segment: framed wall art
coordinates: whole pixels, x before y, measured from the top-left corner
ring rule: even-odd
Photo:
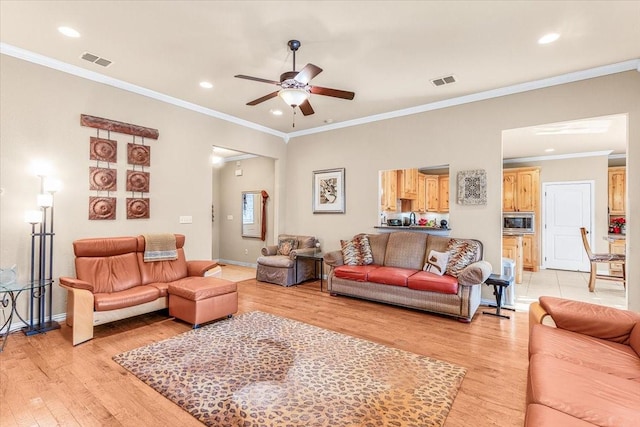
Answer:
[[[487,205],[487,188],[486,171],[482,169],[457,172],[457,179],[458,190],[457,195],[457,203],[463,205]]]
[[[345,168],[338,168],[315,171],[313,171],[312,204],[313,213],[345,213]]]

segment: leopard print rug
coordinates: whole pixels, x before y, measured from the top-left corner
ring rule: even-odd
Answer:
[[[117,355],[113,359],[140,379],[208,426],[443,426],[466,371],[463,367],[348,336],[296,321],[261,312],[250,312],[187,332],[172,338]]]

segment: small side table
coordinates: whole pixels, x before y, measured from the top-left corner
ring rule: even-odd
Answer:
[[[316,276],[317,278],[318,264],[320,265],[320,289],[322,293],[323,291],[324,264],[324,253],[320,250],[316,249],[314,252],[310,253],[297,254],[296,259],[296,270],[297,268],[297,263],[299,259],[310,259],[314,261],[314,276]]]
[[[500,313],[502,309],[508,310],[515,311],[515,309],[507,307],[502,307],[502,301],[504,290],[508,287],[513,284],[514,279],[513,276],[508,276],[495,274],[491,274],[485,282],[486,285],[493,286],[494,292],[493,292],[496,298],[495,312],[483,311],[483,314],[486,314],[508,319],[511,317]],[[495,306],[490,305],[491,308]]]

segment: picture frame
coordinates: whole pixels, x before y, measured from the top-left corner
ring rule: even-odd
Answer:
[[[332,213],[345,213],[346,209],[345,190],[345,168],[336,168],[334,169],[329,169],[313,171],[312,182],[312,208],[313,214]]]
[[[487,205],[487,189],[486,170],[483,169],[459,171],[457,177],[458,192],[457,193],[457,203],[463,205]]]

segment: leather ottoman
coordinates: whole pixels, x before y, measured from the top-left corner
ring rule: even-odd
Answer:
[[[169,284],[168,288],[169,298],[169,314],[179,319],[192,324],[195,329],[201,324],[224,317],[228,317],[237,312],[238,304],[236,283],[231,281],[214,277],[199,277],[197,281],[186,278]]]

